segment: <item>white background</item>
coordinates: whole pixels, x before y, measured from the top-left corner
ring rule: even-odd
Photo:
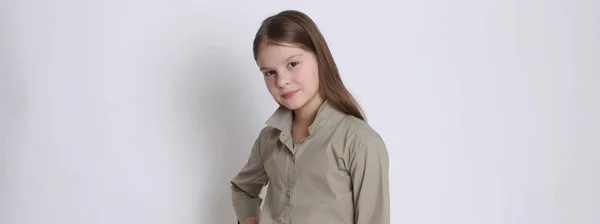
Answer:
[[[0,13],[0,224],[162,224],[235,223],[228,182],[245,162],[252,142],[276,106],[266,89],[252,57],[251,42],[262,19],[285,9],[299,9],[310,15],[324,33],[346,84],[364,108],[371,125],[385,138],[391,159],[391,218],[393,224],[600,224],[600,1],[499,1],[466,0],[446,1],[232,1],[154,0],[68,1],[1,0]]]

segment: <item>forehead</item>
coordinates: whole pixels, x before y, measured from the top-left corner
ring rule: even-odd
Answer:
[[[280,63],[285,63],[288,58],[297,55],[303,55],[309,53],[302,48],[292,45],[287,45],[267,44],[262,46],[257,56],[257,63],[262,67],[266,67],[278,65]]]

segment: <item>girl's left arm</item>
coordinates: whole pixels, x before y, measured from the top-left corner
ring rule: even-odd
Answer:
[[[363,135],[355,139],[354,143],[349,145],[352,147],[351,152],[349,172],[352,177],[352,181],[355,213],[355,224],[390,224],[389,189],[389,156],[385,144],[380,136],[376,134],[370,135]]]

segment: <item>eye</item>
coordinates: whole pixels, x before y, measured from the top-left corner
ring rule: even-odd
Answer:
[[[295,67],[300,63],[298,62],[290,62],[288,65],[291,67]]]
[[[267,77],[271,75],[275,74],[275,71],[268,71],[264,73],[264,76],[268,76]]]

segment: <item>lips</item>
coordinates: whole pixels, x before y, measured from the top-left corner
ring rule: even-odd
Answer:
[[[297,92],[297,90],[295,91],[291,91],[287,92],[282,95],[283,98],[288,99],[292,98]]]

